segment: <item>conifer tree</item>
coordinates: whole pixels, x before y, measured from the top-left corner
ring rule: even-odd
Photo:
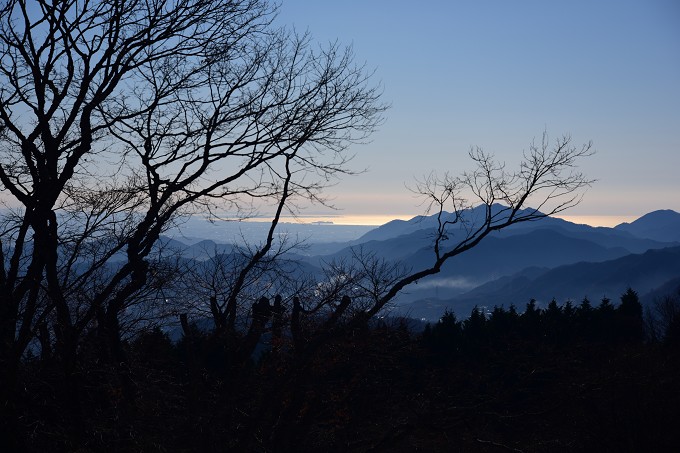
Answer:
[[[642,314],[643,313],[642,306],[639,300],[638,294],[630,286],[625,293],[621,296],[621,303],[617,309],[617,331],[618,335],[622,340],[638,342],[642,341],[644,334],[644,322]]]

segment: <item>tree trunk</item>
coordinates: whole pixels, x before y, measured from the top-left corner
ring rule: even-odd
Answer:
[[[55,328],[56,339],[55,352],[61,363],[62,377],[57,389],[61,408],[66,422],[67,448],[77,449],[81,442],[83,433],[83,418],[81,400],[81,385],[77,371],[77,334],[72,326],[66,327],[56,323]]]
[[[19,422],[21,409],[17,400],[17,364],[10,360],[3,354],[0,360],[0,451],[9,452],[15,452],[25,451],[25,439],[22,427]]]

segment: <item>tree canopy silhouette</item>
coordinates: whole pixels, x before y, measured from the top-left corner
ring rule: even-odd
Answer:
[[[247,215],[258,200],[274,206],[275,216],[270,233],[243,268],[228,303],[233,304],[250,268],[273,246],[275,225],[286,210],[295,210],[295,200],[305,199],[323,202],[321,190],[339,174],[348,173],[346,146],[366,139],[381,121],[380,90],[370,82],[370,72],[354,62],[352,51],[335,44],[315,46],[309,37],[272,26],[275,8],[262,0],[167,0],[25,1],[7,0],[0,5],[0,182],[6,206],[0,226],[0,368],[3,374],[3,407],[10,407],[19,359],[40,329],[47,346],[56,334],[55,351],[63,363],[65,375],[73,375],[79,340],[95,323],[113,355],[119,354],[120,318],[135,301],[153,299],[173,272],[162,265],[157,244],[160,234],[177,219],[194,212],[227,212],[237,219]]]

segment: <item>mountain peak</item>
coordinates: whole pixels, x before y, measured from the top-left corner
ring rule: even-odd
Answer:
[[[407,220],[393,220],[368,232],[359,239],[354,242],[358,243],[365,242],[372,240],[384,240],[414,233],[420,230],[432,230],[437,228],[439,212],[428,215],[419,215]],[[483,204],[460,212],[461,216],[467,226],[480,225],[486,217],[487,213],[487,206]],[[510,208],[502,204],[494,203],[490,210],[495,222],[499,222],[510,214]],[[441,220],[450,222],[454,220],[456,214],[448,211],[441,211]],[[533,213],[534,209],[528,208],[523,210],[519,211],[518,215],[522,215],[526,213]],[[463,221],[458,224],[463,228]]]
[[[643,215],[634,221],[629,223],[623,223],[617,226],[626,225],[642,224],[654,222],[662,222],[662,223],[678,221],[680,218],[680,213],[670,209],[664,209],[660,210],[656,210]]]
[[[623,223],[615,227],[615,229],[628,232],[638,237],[668,242],[680,242],[680,213],[669,209],[664,210],[657,210],[644,215],[630,223]]]

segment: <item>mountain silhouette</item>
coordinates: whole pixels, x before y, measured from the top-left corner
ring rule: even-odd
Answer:
[[[541,303],[547,303],[554,297],[560,302],[570,299],[576,302],[586,296],[596,302],[605,295],[615,300],[629,285],[642,295],[665,290],[664,284],[680,276],[680,262],[676,240],[680,231],[676,226],[680,214],[668,210],[652,212],[631,223],[611,228],[577,224],[558,218],[546,217],[536,221],[519,223],[490,235],[474,248],[447,261],[440,272],[406,288],[394,301],[399,311],[413,316],[437,319],[447,307],[464,316],[474,305],[487,306],[515,303],[521,310],[529,299],[535,298]],[[393,220],[350,242],[307,244],[305,249],[293,249],[285,255],[291,274],[324,277],[323,266],[334,261],[350,263],[356,253],[373,254],[388,261],[402,263],[404,267],[414,272],[430,267],[434,261],[433,245],[438,223],[437,215],[415,217],[407,221]],[[233,245],[204,241],[189,245],[164,237],[158,245],[174,250],[186,259],[202,261],[212,254],[229,254],[239,252]],[[482,207],[464,212],[467,222],[452,225],[441,248],[445,251],[464,239],[469,228],[483,220],[485,213]],[[495,204],[492,209],[493,215],[503,215],[507,208]],[[455,214],[442,212],[442,220],[452,220]]]
[[[630,223],[623,223],[615,227],[616,230],[625,231],[639,237],[668,242],[680,242],[680,213],[670,210],[658,210],[649,213]]]
[[[418,317],[437,319],[448,309],[464,315],[468,314],[474,305],[488,307],[515,304],[520,311],[530,299],[536,299],[539,306],[545,307],[553,298],[562,304],[568,300],[577,303],[586,297],[596,304],[603,296],[615,301],[629,286],[641,294],[653,293],[658,295],[658,288],[676,288],[680,274],[680,246],[661,249],[651,250],[641,254],[631,254],[612,260],[600,262],[582,262],[561,266],[548,270],[530,268],[511,277],[505,277],[479,286],[467,292],[448,299],[436,300],[429,298],[399,307],[399,311]],[[650,302],[648,296],[645,301]]]
[[[518,223],[502,230],[492,233],[489,237],[506,237],[519,234],[525,234],[530,231],[540,229],[548,229],[558,231],[563,235],[594,242],[605,247],[623,247],[631,253],[641,253],[652,248],[661,248],[670,246],[675,240],[671,234],[669,240],[658,239],[654,237],[645,237],[628,231],[624,228],[593,227],[588,225],[574,223],[558,218],[547,216],[538,220]],[[358,239],[347,244],[353,246],[369,243],[373,241],[387,241],[400,238],[403,240],[391,244],[400,244],[401,249],[400,254],[405,255],[416,246],[421,247],[432,243],[437,227],[437,213],[429,216],[417,216],[408,221],[394,220],[366,233]],[[465,212],[463,216],[471,221],[473,225],[483,219],[484,211],[479,207]],[[459,240],[465,237],[466,231],[462,225],[452,225],[449,236]],[[443,212],[442,221],[454,219],[454,213]],[[492,212],[497,213],[506,208],[501,205],[495,204]],[[388,242],[383,246],[371,245],[371,249],[389,249]],[[521,214],[534,211],[529,209],[518,212]]]
[[[407,288],[399,297],[399,303],[407,303],[430,297],[451,297],[497,278],[518,273],[527,267],[550,268],[582,261],[596,262],[610,260],[633,253],[641,253],[651,249],[663,248],[672,244],[637,237],[627,232],[609,228],[575,224],[561,219],[546,217],[538,221],[521,223],[491,234],[476,247],[447,261],[439,274],[427,278]],[[371,253],[390,261],[400,261],[408,270],[417,271],[429,267],[434,261],[433,245],[437,222],[436,216],[414,218],[410,221],[393,221],[368,233],[344,248],[328,255],[306,258],[309,263],[319,267],[325,262],[349,260],[358,247],[365,253]],[[443,243],[443,248],[452,247],[463,238],[466,230],[454,227],[449,240]],[[444,213],[444,218],[453,215]]]

